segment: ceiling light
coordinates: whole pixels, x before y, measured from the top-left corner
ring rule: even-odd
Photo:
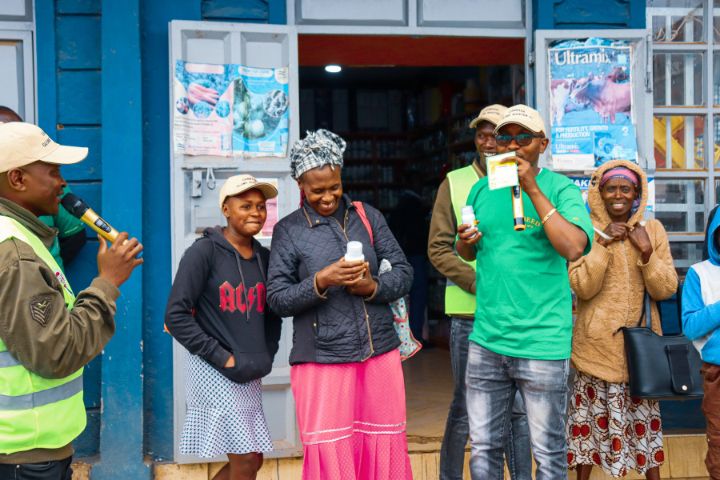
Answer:
[[[324,67],[325,71],[329,73],[338,73],[342,71],[342,67],[339,65],[333,64],[329,64]]]

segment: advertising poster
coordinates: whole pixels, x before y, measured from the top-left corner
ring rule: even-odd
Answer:
[[[259,239],[266,238],[271,238],[274,227],[279,220],[278,200],[279,195],[274,198],[266,201],[266,207],[267,215],[265,223],[260,233],[255,237]],[[278,186],[278,178],[257,178],[257,182],[264,182],[269,183],[276,187],[280,193]]]
[[[632,59],[632,48],[624,42],[592,38],[585,41],[565,41],[549,49],[551,125],[551,148],[553,168],[557,170],[591,170],[609,160],[622,159],[637,161],[637,142],[635,128],[633,124],[631,71]]]
[[[233,138],[233,146],[234,154],[248,157],[265,156],[285,156],[287,148],[289,127],[289,119],[288,68],[252,68],[234,65],[237,75],[233,82],[234,88],[233,119],[234,123]]]
[[[175,152],[190,155],[210,155],[226,157],[232,155],[232,136],[233,120],[230,112],[233,101],[233,93],[228,66],[222,65],[199,64],[177,61],[174,78],[173,141]]]
[[[188,155],[209,155],[227,157],[233,155],[243,157],[285,157],[287,150],[289,127],[289,80],[287,68],[251,68],[236,64],[218,65],[190,63],[178,61],[175,68],[174,84],[173,139],[175,152]]]

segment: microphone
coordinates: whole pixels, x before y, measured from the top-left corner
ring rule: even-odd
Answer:
[[[514,230],[519,231],[525,230],[524,211],[522,197],[522,191],[519,185],[514,185],[516,186],[511,187],[512,204],[514,223]]]
[[[110,242],[114,242],[120,232],[116,230],[93,210],[80,198],[72,193],[68,193],[61,199],[61,203],[66,210],[89,226],[93,230]]]

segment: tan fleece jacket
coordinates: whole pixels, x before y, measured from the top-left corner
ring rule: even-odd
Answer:
[[[658,220],[648,220],[645,227],[653,246],[653,251],[647,264],[642,264],[640,253],[629,240],[612,242],[607,248],[594,241],[590,252],[569,266],[570,284],[578,298],[577,317],[574,327],[571,358],[575,368],[582,372],[612,383],[628,382],[628,376],[621,327],[637,326],[641,316],[645,289],[649,292],[652,302],[652,322],[654,331],[661,334],[659,314],[655,302],[666,299],[676,292],[678,282],[665,229]],[[603,231],[611,221],[599,192],[599,183],[604,171],[622,165],[634,170],[642,180],[640,206],[627,222],[632,226],[642,220],[647,201],[647,177],[641,168],[633,163],[625,161],[611,161],[596,170],[591,178],[588,197],[593,225]]]
[[[471,293],[475,293],[476,274],[472,268],[460,260],[454,248],[457,232],[457,223],[450,193],[449,181],[446,177],[439,186],[434,204],[430,226],[428,244],[428,256],[431,263],[440,273],[464,290]],[[485,176],[477,160],[472,164],[480,179]],[[473,319],[471,314],[467,319]],[[466,316],[457,316],[462,318]]]

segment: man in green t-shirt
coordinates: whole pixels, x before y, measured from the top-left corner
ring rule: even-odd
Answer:
[[[510,188],[490,190],[487,177],[479,180],[471,190],[466,205],[472,205],[478,222],[477,231],[470,225],[459,225],[456,249],[468,261],[476,260],[476,307],[473,330],[471,334],[466,377],[468,410],[472,451],[470,469],[473,480],[501,480],[503,476],[503,430],[515,391],[519,390],[525,402],[538,480],[567,479],[567,466],[565,432],[566,398],[572,328],[571,297],[566,262],[576,260],[590,250],[593,228],[579,190],[567,177],[538,167],[539,158],[549,145],[544,122],[538,112],[524,105],[517,105],[508,109],[495,130],[498,153],[515,152],[524,212],[525,230],[515,231]]]
[[[41,221],[49,227],[58,229],[58,235],[54,238],[53,243],[49,249],[51,254],[63,271],[65,270],[65,265],[74,259],[86,242],[86,231],[83,222],[68,212],[61,204],[56,215],[47,215],[38,217]],[[5,106],[0,106],[0,123],[15,122],[23,122],[22,118],[13,110]],[[63,196],[72,191],[69,186],[66,186],[63,192]]]

